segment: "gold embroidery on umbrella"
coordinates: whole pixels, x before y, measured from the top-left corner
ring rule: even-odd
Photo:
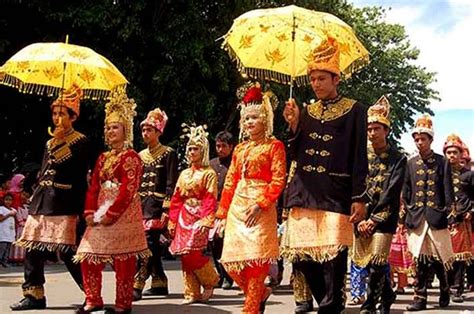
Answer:
[[[252,41],[254,37],[254,35],[244,35],[241,37],[240,44],[239,48],[250,48],[252,45],[253,44]]]
[[[285,57],[280,51],[279,48],[278,48],[273,51],[264,54],[266,55],[267,60],[272,62],[272,66],[273,65],[282,61]]]
[[[95,74],[91,72],[86,69],[84,69],[79,75],[79,76],[82,80],[87,82],[90,83],[90,82],[95,80],[96,76]]]
[[[57,67],[50,67],[52,68],[47,68],[44,70],[43,71],[46,77],[50,80],[58,79],[62,74],[60,70],[59,71]]]

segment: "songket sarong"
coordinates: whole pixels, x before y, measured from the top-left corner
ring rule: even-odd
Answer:
[[[270,264],[277,261],[279,254],[277,228],[277,213],[275,205],[265,210],[262,210],[256,224],[250,228],[246,227],[245,222],[245,214],[247,210],[251,205],[255,204],[255,200],[263,194],[268,184],[267,182],[261,180],[251,179],[241,179],[238,184],[227,216],[223,249],[222,255],[220,261],[224,266],[228,272],[238,272],[249,266],[260,266],[264,264]]]
[[[450,270],[455,259],[451,242],[450,234],[448,229],[435,230],[429,227],[428,223],[425,221],[417,228],[412,230],[408,230],[408,248],[413,257],[416,261],[432,258],[441,261],[445,268]]]
[[[471,221],[464,221],[460,223],[451,227],[450,226],[450,230],[451,240],[456,261],[464,261],[470,264],[473,257],[472,250],[472,241],[471,243],[472,232]]]
[[[176,224],[175,236],[171,243],[169,250],[174,255],[182,255],[194,251],[199,251],[207,248],[209,229],[207,228],[203,231],[200,230],[201,222],[200,209],[201,201],[191,198],[186,200],[186,201],[179,213],[177,225]]]
[[[138,193],[133,199],[130,205],[122,214],[115,223],[106,226],[102,225],[89,226],[86,230],[79,246],[74,261],[79,262],[87,259],[91,263],[113,263],[115,259],[124,260],[130,257],[142,258],[146,258],[151,255],[146,242],[145,233],[142,223],[142,214],[140,204],[140,199]],[[98,203],[99,209],[104,203],[112,204],[119,192],[119,187],[107,181],[102,184],[98,198]]]
[[[344,249],[351,246],[353,241],[353,224],[349,222],[349,216],[319,209],[292,208],[288,216],[286,229],[282,238],[281,251],[281,255],[292,262],[296,262],[304,260],[310,260],[322,263],[333,259]]]
[[[407,238],[407,232],[405,226],[398,226],[396,232],[394,236],[391,244],[391,248],[389,258],[389,263],[392,271],[399,273],[408,274],[413,272],[413,258],[411,254],[408,249]]]
[[[388,263],[388,258],[390,250],[393,235],[389,233],[381,233],[376,232],[372,236],[368,238],[360,237],[354,237],[354,242],[352,259],[355,264],[360,267],[366,267],[370,263],[376,265],[383,265]]]
[[[30,215],[27,219],[21,236],[15,243],[15,245],[28,249],[43,250],[54,252],[65,251],[71,248],[75,249],[77,245],[76,242],[76,231],[78,216],[74,215],[49,216],[41,215]]]

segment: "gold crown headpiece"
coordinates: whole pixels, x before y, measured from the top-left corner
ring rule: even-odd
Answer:
[[[384,94],[383,96],[379,98],[375,104],[369,107],[368,112],[368,123],[379,123],[384,125],[390,128],[390,121],[389,117],[390,111],[390,104],[386,96]]]
[[[197,126],[194,124],[189,125],[185,123],[181,125],[183,128],[183,134],[180,138],[189,138],[186,147],[186,153],[189,146],[196,146],[201,147],[203,153],[202,160],[202,166],[209,166],[209,144],[208,137],[209,133],[207,131],[207,125],[199,125]]]
[[[336,39],[328,36],[320,45],[313,50],[310,56],[310,61],[308,62],[307,71],[308,74],[315,70],[320,70],[330,72],[335,74],[340,75],[340,52],[339,45]]]
[[[80,114],[80,100],[83,95],[83,91],[78,85],[74,83],[70,88],[60,91],[59,95],[56,100],[52,101],[51,108],[55,106],[64,106],[72,110],[78,117]]]
[[[415,134],[419,134],[424,133],[430,135],[431,137],[435,137],[434,136],[433,124],[430,116],[425,114],[418,118],[415,124],[415,127],[412,132],[412,136]]]
[[[455,134],[449,134],[444,144],[443,149],[443,153],[446,153],[446,150],[450,147],[454,147],[458,148],[462,155],[465,145],[459,136]]]
[[[165,127],[168,120],[168,116],[167,116],[165,111],[160,109],[161,108],[155,108],[149,112],[145,120],[141,122],[140,126],[143,127],[144,125],[148,125],[153,127],[157,129],[160,133],[163,133]]]
[[[105,125],[112,123],[119,123],[124,126],[125,138],[125,144],[128,148],[133,146],[133,119],[137,114],[135,110],[137,106],[133,98],[128,98],[125,92],[121,91],[114,91],[111,96],[110,100],[105,106]]]
[[[258,110],[265,123],[266,131],[266,136],[269,137],[273,134],[273,124],[274,116],[273,112],[278,105],[278,99],[272,91],[268,90],[264,92],[262,90],[259,82],[247,82],[237,90],[237,96],[240,101],[237,106],[240,107],[240,138],[241,140],[246,137],[243,121],[246,112],[252,110]]]

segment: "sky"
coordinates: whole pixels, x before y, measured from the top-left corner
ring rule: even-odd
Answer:
[[[474,155],[474,98],[472,92],[474,88],[474,55],[472,50],[474,46],[474,0],[350,0],[356,7],[371,6],[380,6],[386,8],[386,21],[391,23],[404,25],[412,45],[420,49],[420,56],[416,63],[431,72],[436,72],[437,81],[431,86],[440,93],[441,101],[434,101],[429,107],[436,113],[433,120],[435,135],[432,147],[437,153],[442,153],[443,144],[447,136],[452,133],[457,133],[470,148],[472,154]],[[401,137],[401,145],[409,152],[414,152],[415,148],[411,136],[408,132]]]

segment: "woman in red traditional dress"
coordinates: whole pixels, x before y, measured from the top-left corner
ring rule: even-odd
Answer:
[[[21,194],[21,206],[17,210],[17,214],[15,217],[16,239],[19,240],[21,236],[28,217],[28,213],[29,207],[28,200],[30,196],[28,192],[24,191]],[[9,259],[11,263],[23,263],[25,255],[25,248],[17,245],[13,245],[11,249],[11,254]]]
[[[106,141],[111,150],[101,154],[97,161],[92,175],[91,184],[87,193],[84,213],[87,228],[79,246],[75,260],[80,261],[86,298],[85,305],[75,312],[80,313],[88,313],[102,309],[103,301],[101,296],[102,272],[106,263],[111,263],[115,272],[116,282],[116,293],[115,308],[106,309],[105,313],[130,313],[132,306],[133,287],[136,259],[138,257],[146,258],[150,255],[147,247],[144,230],[142,224],[142,214],[138,190],[141,176],[142,166],[140,156],[130,147],[133,140],[133,120],[136,104],[124,94],[115,93],[106,105],[105,132]]]
[[[260,84],[247,85],[240,89],[238,95],[244,94],[241,104],[241,138],[246,139],[235,148],[230,165],[216,216],[220,219],[219,223],[225,227],[225,232],[223,252],[220,260],[229,274],[245,293],[245,300],[242,313],[259,313],[264,311],[265,303],[271,292],[271,288],[267,288],[264,283],[265,278],[269,272],[269,268],[272,263],[276,262],[279,256],[279,243],[277,233],[277,217],[276,202],[285,185],[286,161],[284,144],[273,136],[273,112],[272,103],[276,104],[276,99],[270,93],[262,94]]]
[[[402,222],[400,222],[398,225],[396,232],[392,240],[390,253],[389,258],[389,262],[392,281],[393,283],[394,281],[395,274],[397,274],[397,294],[405,294],[405,288],[408,284],[408,275],[411,275],[413,272],[413,259],[411,254],[408,250],[407,239],[407,230]],[[400,210],[399,217],[400,215],[400,221],[403,221],[403,218],[405,214],[405,210],[403,205],[401,205]]]
[[[191,167],[181,172],[176,185],[175,191],[171,200],[168,228],[173,239],[169,249],[172,254],[181,256],[184,284],[184,299],[183,304],[189,304],[197,302],[207,302],[212,295],[214,287],[218,281],[219,277],[209,257],[203,255],[202,251],[207,247],[209,230],[213,226],[215,212],[217,204],[217,175],[209,165],[209,144],[204,126],[190,127],[187,135],[189,139],[186,149],[186,157]],[[201,285],[204,289],[201,294]]]

